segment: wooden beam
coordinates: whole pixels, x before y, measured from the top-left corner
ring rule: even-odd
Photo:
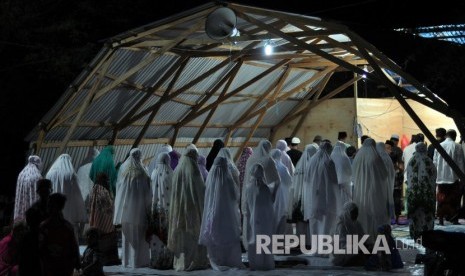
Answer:
[[[113,127],[112,136],[109,142],[109,145],[115,145],[117,138],[117,134],[118,136],[119,130],[115,127]]]
[[[116,127],[119,129],[121,129],[139,109],[153,94],[156,91],[170,78],[175,71],[182,71],[185,67],[189,60],[189,57],[180,57],[165,73],[157,82],[153,87],[149,89],[144,97],[138,101],[124,117],[118,123]]]
[[[283,92],[281,96],[280,96],[275,100],[278,101],[289,100],[291,96],[295,96],[294,95],[299,93],[302,89],[306,89],[306,87],[319,79],[320,79],[326,75],[331,73],[335,71],[338,67],[333,65],[328,67],[321,71],[317,73],[307,80],[303,82],[299,85],[289,91],[285,92]]]
[[[39,152],[41,148],[45,138],[47,132],[46,131],[44,128],[41,128],[39,131],[38,138],[37,140],[34,154],[38,155]]]
[[[197,117],[195,115],[198,110],[201,109],[204,104],[218,91],[221,86],[226,83],[222,91],[219,96],[220,98],[228,90],[237,73],[238,73],[242,65],[242,61],[238,61],[230,71],[219,81],[211,91],[207,92],[203,98],[198,102],[196,106],[189,111],[184,117],[184,118],[177,123],[175,127],[179,128],[183,126]]]
[[[174,86],[181,74],[181,73],[185,67],[186,63],[183,63],[177,70],[175,74],[171,80],[167,88],[162,97],[157,103],[158,105],[154,108],[152,112],[149,116],[141,131],[135,140],[133,145],[132,148],[136,148],[137,147],[144,136],[148,128],[155,117],[159,110],[163,105],[166,101],[170,92]]]
[[[333,66],[337,66],[337,64],[333,62],[324,60],[320,60],[322,61],[306,62],[299,62],[290,64],[291,67],[296,68],[315,68]],[[351,59],[353,60],[346,59],[342,59],[346,62],[353,65],[364,65],[368,64],[366,60],[361,60]]]
[[[261,111],[266,110],[272,107],[278,103],[279,102],[287,100],[288,98],[297,93],[301,92],[301,89],[311,83],[324,76],[330,72],[334,71],[337,67],[330,67],[316,74],[298,86],[294,88],[289,92],[278,97],[270,99],[270,101],[264,106],[260,108],[260,109],[248,114],[245,118],[239,120],[232,126],[236,128],[238,127],[242,124],[258,115]]]
[[[262,41],[270,39],[279,38],[278,36],[267,34],[257,34],[255,35],[243,34],[242,31],[240,36],[232,38],[225,38],[230,42],[243,42]],[[312,30],[311,32],[305,31],[287,32],[287,34],[297,37],[313,38],[335,34],[338,33],[333,31],[327,30]],[[136,48],[140,48],[161,47],[167,44],[173,40],[169,38],[166,39],[162,38],[158,39],[154,39],[148,39],[140,42],[131,46],[131,47]],[[211,45],[218,44],[218,41],[207,37],[202,38],[195,38],[187,39],[179,45],[185,47],[187,46],[206,45]],[[216,46],[220,46],[224,44],[220,44]]]
[[[462,167],[461,169],[444,149],[420,118],[410,106],[405,99],[404,99],[399,91],[401,88],[390,81],[386,76],[379,65],[375,61],[368,53],[368,52],[364,47],[369,45],[362,40],[354,39],[354,42],[359,44],[362,47],[358,47],[360,51],[365,57],[368,61],[381,82],[387,87],[399,102],[412,119],[417,125],[423,133],[430,141],[434,147],[438,152],[445,160],[452,169],[457,175],[461,179],[465,179],[465,174]]]
[[[324,101],[335,96],[351,85],[355,82],[362,78],[359,75],[358,77],[351,80],[345,83],[332,91],[324,96],[324,97],[308,106],[304,109],[295,113],[291,116],[290,116],[285,120],[282,121],[275,127],[278,128],[287,123],[293,120],[299,116],[307,112],[312,108],[316,107],[318,105]]]
[[[111,90],[127,80],[131,76],[151,63],[158,57],[162,55],[184,39],[188,35],[198,30],[201,26],[200,22],[194,26],[187,32],[174,39],[171,44],[165,46],[154,53],[150,56],[146,58],[138,64],[134,66],[125,73],[120,76],[110,84],[102,88],[97,92],[95,94],[95,101],[101,97]],[[67,116],[74,116],[74,112]]]
[[[289,35],[281,31],[271,27],[258,20],[247,15],[243,13],[236,9],[236,15],[249,22],[263,28],[269,32],[279,36],[286,40],[295,44],[299,46],[304,49],[319,55],[324,58],[349,70],[356,72],[360,74],[364,74],[363,69],[357,67],[324,51],[319,49],[312,44],[308,44],[303,41]]]
[[[81,90],[101,67],[103,63],[107,61],[113,53],[113,50],[109,48],[106,48],[107,50],[103,57],[99,62],[99,63],[94,66],[84,79],[79,86],[75,88],[74,92],[65,102],[59,110],[48,124],[46,130],[47,131],[51,129],[56,125],[56,121],[62,116],[63,112],[68,111],[69,106],[75,98],[77,94],[81,92]],[[77,110],[76,114],[79,112]]]
[[[194,145],[197,142],[205,128],[208,123],[215,112],[218,106],[218,105],[214,107],[210,111],[201,127],[194,138],[193,141]],[[239,65],[235,68],[234,69],[233,74],[230,75],[228,81],[224,87],[219,97],[222,97],[228,91],[230,86],[235,78],[237,74],[240,69],[242,62],[239,62]],[[198,106],[201,107],[200,103]],[[225,144],[227,144],[226,141]]]
[[[327,28],[333,30],[334,30],[338,33],[345,33],[348,28],[346,26],[326,21],[321,20],[320,18],[307,16],[303,18],[301,15],[299,15],[288,13],[274,11],[255,7],[242,5],[238,4],[229,3],[226,5],[237,12],[241,11],[245,13],[249,13],[259,15],[268,16],[274,18],[281,19],[286,21],[299,22],[317,27]]]
[[[215,112],[217,108],[218,107],[216,107],[211,110],[210,111],[205,120],[202,124],[198,131],[194,137],[193,141],[192,142],[194,145],[198,141],[200,137],[210,120]]]
[[[66,148],[67,144],[71,138],[80,120],[87,108],[90,104],[96,92],[100,85],[103,78],[101,77],[95,81],[94,85],[90,91],[88,93],[82,103],[79,111],[74,120],[72,124],[68,130],[66,135],[61,144],[56,154],[55,159],[64,152],[65,147]],[[103,76],[106,71],[107,71],[112,59],[111,56],[110,57],[105,63],[102,67]]]
[[[174,131],[172,138],[170,140],[170,144],[173,148],[176,142],[177,137],[179,132],[179,128],[175,128]]]
[[[277,93],[281,92],[282,87],[285,82],[291,71],[291,69],[290,68],[286,68],[278,79],[268,87],[268,89],[263,93],[261,95],[243,114],[239,119],[239,122],[243,120],[267,97],[271,94],[272,94],[271,99],[269,100],[273,100],[276,96]],[[229,131],[231,132],[235,130],[238,126],[236,122]]]
[[[225,60],[219,64],[210,69],[187,84],[177,90],[177,91],[170,94],[170,98],[173,98],[177,96],[203,80],[210,76],[217,71],[226,66],[240,57],[240,54],[236,55],[234,55],[230,58]],[[151,107],[149,107],[143,111],[134,116],[129,122],[130,123],[134,122],[151,112],[151,108],[153,108],[153,104]],[[257,44],[254,42],[250,44],[246,47],[253,47]]]
[[[308,106],[311,106],[311,103],[316,102],[319,98],[324,89],[329,81],[332,75],[332,73],[328,74],[327,74],[322,81],[318,86],[319,86],[316,93],[315,94],[311,101],[308,101]],[[298,122],[294,128],[292,133],[291,136],[292,137],[296,136],[296,134],[301,127],[303,123],[306,119],[311,109],[309,107],[308,112],[302,114],[301,117]]]
[[[258,127],[262,121],[266,113],[266,109],[265,111],[262,111],[257,119],[254,124],[252,128],[247,136],[245,140],[240,147],[236,153],[235,158],[234,156],[234,160],[236,163],[241,154],[243,150],[251,138]]]
[[[124,81],[140,70],[144,68],[151,63],[157,58],[165,53],[185,39],[189,35],[195,32],[204,26],[204,20],[200,20],[199,22],[192,27],[187,31],[181,34],[177,37],[169,44],[168,44],[156,51],[150,56],[145,58],[138,64],[130,69],[125,73],[121,75],[118,79],[113,82],[105,87],[101,89],[96,93],[97,97],[106,93],[116,87]]]
[[[364,47],[368,50],[387,67],[405,79],[409,83],[414,86],[417,90],[421,92],[425,95],[438,106],[436,109],[440,112],[442,112],[437,109],[446,110],[450,109],[446,104],[439,100],[437,98],[430,90],[425,88],[422,84],[410,75],[402,70],[400,67],[369,43],[365,42],[360,36],[351,31],[346,32],[351,40],[360,42],[363,41]]]
[[[93,147],[91,146],[103,147],[110,144],[108,140],[74,140],[69,142],[69,147]],[[170,142],[170,138],[160,138],[156,139],[143,139],[140,143],[140,145],[157,144],[166,144]],[[133,139],[119,139],[112,145],[117,146],[129,146],[133,144]],[[60,142],[44,142],[42,149],[51,149],[60,147]],[[195,145],[199,148],[211,148],[211,142],[199,142]],[[182,148],[190,144],[190,142],[178,142],[173,146]],[[243,143],[239,142],[231,142],[230,145],[232,147],[238,147]],[[251,146],[256,146],[259,142],[252,142],[250,143],[255,144]]]
[[[269,74],[285,65],[290,61],[288,60],[283,60],[253,78],[234,90],[230,92],[222,97],[219,97],[216,102],[209,105],[203,108],[194,114],[193,113],[192,118],[195,118],[210,110],[222,102],[235,95],[244,89],[248,87]]]

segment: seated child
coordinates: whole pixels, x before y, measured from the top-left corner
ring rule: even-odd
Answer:
[[[98,244],[99,238],[99,230],[96,228],[90,228],[85,234],[87,242],[87,247],[83,254],[81,262],[81,269],[82,267],[81,276],[100,276],[105,275],[103,271],[103,265],[101,261],[101,257]]]

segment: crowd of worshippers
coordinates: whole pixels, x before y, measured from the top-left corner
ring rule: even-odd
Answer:
[[[256,252],[256,235],[293,234],[304,235],[307,248],[313,247],[311,235],[369,235],[366,245],[370,247],[377,235],[386,235],[392,246],[391,225],[397,223],[406,198],[411,238],[418,239],[423,231],[433,229],[436,215],[442,225],[445,220],[458,224],[458,213],[463,189],[457,176],[441,155],[433,148],[427,148],[422,134],[414,135],[410,144],[402,150],[398,145],[400,136],[394,135],[386,142],[378,142],[367,136],[361,137],[362,146],[358,149],[346,142],[347,134],[341,131],[335,144],[318,135],[300,151],[301,141],[296,137],[278,140],[274,148],[268,140],[261,140],[255,149],[245,146],[236,164],[232,159],[231,152],[220,139],[216,139],[207,157],[202,156],[194,144],[187,145],[182,154],[165,144],[146,166],[143,162],[143,154],[139,148],[132,149],[125,161],[115,166],[114,146],[106,146],[100,153],[93,148],[76,172],[69,154],[61,154],[43,177],[41,157],[32,155],[18,177],[15,202],[13,231],[0,242],[0,274],[7,272],[11,275],[71,275],[77,271],[82,275],[103,275],[103,266],[120,264],[128,268],[148,267],[186,271],[210,268],[221,271],[231,268],[243,269],[242,253],[247,252],[248,267],[253,270],[267,270],[275,268],[274,255]],[[399,268],[403,265],[399,254],[393,254],[387,262],[379,256],[360,253],[323,256],[330,257],[334,265],[343,266],[359,265],[371,270]],[[457,133],[453,130],[436,129],[436,135],[442,146],[460,168],[464,169],[464,155],[462,147],[455,141]],[[79,250],[79,241],[84,236],[88,246],[81,257]],[[119,232],[121,235],[121,260],[118,254]],[[341,238],[339,248],[346,248],[346,240]],[[407,186],[407,194],[403,196],[403,185]]]

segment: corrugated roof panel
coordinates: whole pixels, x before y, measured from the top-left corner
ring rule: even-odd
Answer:
[[[240,104],[224,104],[220,105],[220,109],[219,107],[212,118],[211,117],[210,123],[213,124],[223,124],[227,125],[232,124],[241,117],[243,113],[252,103],[251,101],[247,101]]]
[[[139,91],[117,88],[107,93],[96,101],[92,102],[90,106],[88,107],[82,121],[108,122],[118,122],[125,114],[131,110],[134,105],[145,95]]]
[[[240,94],[247,95],[259,95],[268,89],[272,85],[273,85],[282,73],[283,69],[277,69],[263,77],[246,88],[240,92]],[[267,68],[256,66],[252,66],[244,63],[239,71],[230,87],[230,91],[234,90],[239,87],[243,85],[254,78],[267,70]]]
[[[215,138],[224,137],[226,133],[226,128],[205,128],[205,130],[203,131],[201,136],[205,138]]]
[[[308,80],[313,76],[314,76],[316,72],[299,70],[293,70],[288,76],[282,88],[282,91],[289,91],[300,85],[304,82]]]
[[[136,116],[140,114],[140,112],[142,112],[146,110],[151,107],[159,101],[160,97],[152,95],[138,110],[135,115]],[[147,113],[145,116],[137,120],[136,122],[143,123],[145,123],[146,119],[150,116],[150,113]],[[123,115],[127,115],[127,112],[126,114]]]
[[[271,125],[275,125],[279,123],[298,103],[299,102],[293,101],[285,101],[279,103],[268,109],[263,119],[262,124]]]
[[[158,57],[151,63],[144,68],[144,69],[139,71],[133,78],[133,79],[137,84],[141,84],[145,87],[153,87],[163,75],[167,71],[173,66],[174,66],[176,62],[179,58],[179,56],[173,55],[169,55],[165,54]]]
[[[107,71],[108,74],[118,77],[123,75],[129,70],[150,56],[150,52],[146,51],[134,51],[124,48],[120,48],[114,52],[113,56],[113,60],[118,62],[112,62],[108,68]],[[128,80],[132,80],[131,78]]]
[[[177,98],[190,102],[197,103],[195,102],[200,101],[200,99],[204,97],[204,94],[197,94],[189,93],[183,92],[185,93],[182,93],[175,98]]]
[[[152,126],[148,128],[146,133],[144,137],[147,138],[171,138],[174,132],[174,129],[170,126]],[[165,135],[164,136],[164,137],[161,136]]]
[[[252,137],[259,138],[259,140],[266,139],[268,139],[270,133],[270,129],[266,128],[257,128],[254,133]],[[247,137],[249,134],[251,130],[250,128],[239,128],[234,132],[233,137],[237,138],[238,137]]]
[[[47,132],[47,133],[45,136],[45,141],[60,140],[64,139],[69,128],[67,127],[56,127]]]
[[[175,91],[189,83],[206,72],[220,63],[222,61],[218,59],[206,58],[190,58],[188,62],[183,71],[177,80],[172,90]],[[199,87],[210,88],[212,82],[216,81],[217,76],[225,69],[223,69],[218,72],[218,71],[212,75],[201,81],[200,84],[197,84],[188,90],[198,92],[203,90],[199,90]],[[170,83],[166,82],[162,87],[163,90],[166,90],[169,84]]]
[[[305,97],[310,89],[315,87],[321,82],[323,78],[319,78],[319,79],[311,83],[313,84],[310,85],[306,87],[308,88],[304,91],[300,92],[296,94],[291,97],[293,99],[301,99]]]
[[[205,113],[195,119],[190,123],[195,124],[201,124],[205,121],[207,116],[208,116],[209,112],[205,112]],[[216,115],[216,112],[215,113]]]
[[[79,108],[87,95],[89,91],[90,90],[84,89],[80,90],[82,91],[77,92],[77,93],[74,97],[74,98],[63,112],[62,116],[67,116],[65,115],[70,114]]]
[[[182,119],[187,113],[190,109],[190,107],[188,106],[173,102],[167,102],[160,108],[156,116],[155,115],[155,120],[159,122],[172,121],[176,121]]]
[[[180,137],[193,138],[196,134],[197,133],[199,128],[193,127],[181,127],[178,133],[178,137]]]
[[[97,140],[102,138],[104,134],[108,133],[112,134],[112,129],[109,127],[77,127],[71,139],[72,140]]]
[[[142,129],[142,127],[140,126],[130,126],[128,127],[127,127],[118,132],[118,139],[134,139],[138,136]]]
[[[45,175],[48,171],[48,170],[55,160],[55,156],[58,151],[58,148],[41,148],[38,153],[37,155],[40,156],[41,160],[43,164],[43,168],[42,175]]]

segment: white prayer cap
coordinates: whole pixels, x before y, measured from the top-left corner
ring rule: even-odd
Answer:
[[[399,140],[399,135],[395,134],[392,134],[391,137],[391,139]]]
[[[300,144],[301,141],[300,140],[298,137],[293,137],[291,141],[291,144]]]

